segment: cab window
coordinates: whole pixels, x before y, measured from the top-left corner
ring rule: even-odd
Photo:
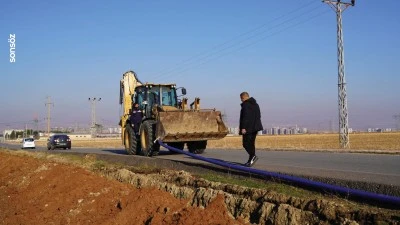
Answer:
[[[163,89],[162,99],[162,103],[163,105],[172,106],[176,106],[175,94],[174,90],[170,89],[169,90],[165,90]]]

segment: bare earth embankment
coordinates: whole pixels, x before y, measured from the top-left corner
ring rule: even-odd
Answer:
[[[221,196],[210,201],[208,206],[203,209],[191,206],[188,199],[179,199],[167,192],[159,190],[154,187],[135,188],[131,185],[123,183],[97,175],[83,168],[56,161],[46,160],[46,158],[37,159],[30,157],[0,152],[0,224],[7,224],[145,224],[245,224],[239,220],[235,221],[228,213]]]
[[[381,208],[356,203],[333,196],[311,193],[291,187],[282,192],[268,186],[261,186],[257,188],[250,188],[238,185],[210,181],[183,171],[138,168],[109,164],[97,160],[95,155],[87,155],[83,158],[65,155],[55,155],[41,152],[11,151],[2,149],[0,153],[0,224],[246,224],[250,223],[259,224],[396,224],[400,222],[400,211]]]

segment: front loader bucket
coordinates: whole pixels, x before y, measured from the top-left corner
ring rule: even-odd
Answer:
[[[223,122],[219,111],[209,110],[202,111],[173,111],[159,112],[159,118],[156,130],[156,138],[165,142],[180,142],[191,141],[214,140],[224,138],[228,134],[228,130]]]

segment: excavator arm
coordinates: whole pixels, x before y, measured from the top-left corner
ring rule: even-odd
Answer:
[[[129,71],[125,73],[124,73],[122,78],[120,81],[120,98],[119,102],[122,107],[122,114],[120,120],[121,132],[123,145],[124,143],[125,137],[125,133],[126,121],[128,120],[130,113],[132,109],[132,96],[134,93],[136,87],[142,85],[142,83],[137,77],[136,73],[133,71]]]

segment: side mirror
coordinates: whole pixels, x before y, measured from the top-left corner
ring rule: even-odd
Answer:
[[[187,93],[185,88],[182,88],[182,95],[186,95],[186,93]]]

